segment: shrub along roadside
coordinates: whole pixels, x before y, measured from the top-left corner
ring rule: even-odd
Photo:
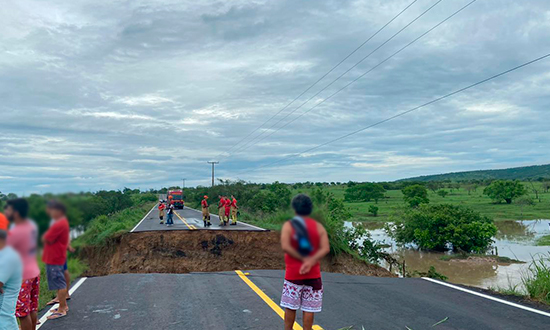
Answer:
[[[542,255],[537,258],[534,258],[527,271],[522,277],[522,281],[530,298],[541,302],[550,305],[550,252],[546,255]]]
[[[131,207],[107,216],[103,215],[97,217],[91,221],[83,235],[76,239],[73,246],[78,247],[84,245],[103,245],[106,241],[106,239],[118,234],[126,232],[132,229],[147,213],[155,204],[155,202],[146,202],[138,206]]]
[[[505,295],[526,298],[546,305],[550,305],[550,253],[534,256],[527,270],[522,275],[521,283],[514,285],[510,284],[506,287],[498,287],[488,288],[492,291]]]

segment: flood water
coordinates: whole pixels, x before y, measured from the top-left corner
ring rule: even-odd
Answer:
[[[550,220],[529,220],[527,221],[500,221],[494,223],[498,228],[498,232],[494,239],[494,245],[498,250],[498,255],[527,262],[522,264],[502,264],[483,262],[476,263],[457,260],[449,261],[444,261],[440,259],[445,253],[420,251],[411,247],[400,247],[389,237],[383,228],[385,223],[375,222],[365,222],[357,223],[370,231],[373,240],[381,242],[390,246],[386,251],[391,253],[401,261],[405,261],[408,271],[416,271],[427,272],[430,266],[434,266],[438,272],[448,277],[449,282],[485,288],[508,288],[510,284],[515,285],[521,283],[521,277],[527,268],[534,255],[550,252],[550,246],[536,246],[535,242],[539,237],[550,234]],[[346,223],[346,227],[351,227],[353,223]]]

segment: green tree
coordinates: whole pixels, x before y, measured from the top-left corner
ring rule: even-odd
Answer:
[[[425,204],[429,203],[428,192],[425,186],[418,184],[413,184],[415,185],[410,185],[402,189],[403,197],[404,201],[412,207],[417,207],[421,204]]]
[[[419,248],[440,251],[451,249],[457,251],[484,253],[492,243],[492,237],[496,234],[497,229],[492,220],[466,207],[447,204],[435,205],[428,205],[424,204],[416,208],[407,210],[400,219],[396,220],[392,226],[385,226],[388,232],[398,243],[415,243]]]
[[[268,190],[272,192],[276,197],[277,199],[277,203],[276,201],[277,208],[284,209],[285,209],[289,208],[291,200],[291,195],[292,193],[286,184],[280,183],[277,181],[268,186]]]
[[[521,216],[523,216],[523,210],[525,206],[531,206],[535,205],[535,203],[531,196],[527,195],[524,195],[516,199],[515,203],[519,205],[520,205],[521,211]]]
[[[345,201],[352,202],[368,202],[373,200],[377,203],[380,199],[384,198],[386,191],[382,185],[378,183],[373,183],[367,182],[365,183],[357,184],[350,186],[346,189],[344,197]]]
[[[443,187],[443,184],[441,182],[437,181],[431,181],[426,184],[427,188],[431,190],[435,193],[436,192]]]
[[[468,184],[464,186],[465,189],[468,193],[469,196],[473,190],[475,192],[477,188],[477,185],[473,184]]]
[[[372,214],[375,218],[378,214],[379,209],[378,207],[374,205],[370,205],[368,208],[368,212]]]
[[[450,193],[445,190],[441,189],[442,190],[438,190],[437,193],[440,196],[444,198]]]
[[[526,190],[524,186],[517,180],[512,181],[508,180],[496,180],[484,189],[483,193],[491,198],[495,203],[500,203],[503,199],[507,204],[511,204],[514,199],[523,195],[526,194]]]

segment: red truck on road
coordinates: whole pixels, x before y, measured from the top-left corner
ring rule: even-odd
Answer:
[[[173,204],[176,209],[183,209],[184,207],[183,194],[182,190],[170,190],[167,195],[168,201]]]

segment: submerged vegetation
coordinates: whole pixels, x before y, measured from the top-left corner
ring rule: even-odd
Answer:
[[[443,281],[447,281],[448,277],[438,272],[434,266],[430,266],[429,270],[426,272],[422,272],[415,270],[410,273],[406,273],[407,277],[426,277]]]
[[[468,208],[446,204],[438,205],[428,205],[424,204],[416,208],[410,209],[404,212],[401,218],[395,219],[393,226],[387,226],[388,233],[399,243],[413,243],[421,249],[441,251],[447,250],[483,253],[488,249],[492,242],[492,237],[496,234],[497,229],[492,220]]]
[[[507,257],[503,256],[483,254],[473,253],[459,253],[461,254],[446,255],[440,256],[440,260],[446,261],[457,260],[464,260],[470,258],[476,258],[491,259],[498,263],[504,264],[521,263],[525,263],[525,262]]]

